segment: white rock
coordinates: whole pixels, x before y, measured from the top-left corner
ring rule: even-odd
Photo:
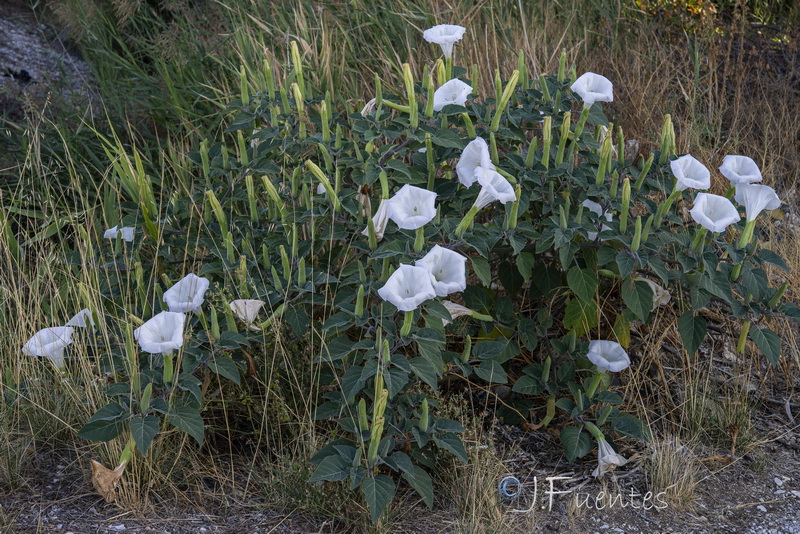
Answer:
[[[767,512],[767,508],[762,505],[758,505],[760,506],[757,506],[757,509],[762,512]]]
[[[124,524],[119,524],[121,525],[113,525],[108,527],[109,530],[118,532],[127,530]]]
[[[779,486],[782,486],[784,482],[784,480],[783,479],[779,477],[775,477],[774,480],[775,484]]]

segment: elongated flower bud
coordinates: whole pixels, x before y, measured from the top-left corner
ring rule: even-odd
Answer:
[[[359,284],[356,300],[354,313],[356,317],[361,318],[364,312],[364,286]]]
[[[276,291],[280,292],[283,290],[283,286],[277,271],[274,265],[270,268],[273,280],[273,284],[276,290]]]
[[[634,188],[636,191],[640,190],[647,175],[652,165],[655,156],[654,152],[650,152],[649,156],[644,165],[635,183]]]
[[[364,398],[360,398],[358,405],[358,414],[359,428],[362,433],[369,430],[369,425],[366,412],[366,403]],[[358,437],[361,438],[361,436]]]
[[[305,258],[300,258],[298,265],[298,284],[301,288],[305,285],[307,278],[305,260]]]
[[[419,427],[422,432],[427,432],[428,428],[429,418],[429,407],[427,398],[425,398],[422,403],[421,410],[421,415],[420,420]]]
[[[305,163],[307,169],[311,171],[314,176],[320,181],[327,192],[333,206],[333,210],[337,212],[341,210],[341,204],[330,182],[321,169],[314,163],[310,160],[306,160]]]
[[[626,177],[623,183],[622,194],[622,201],[620,217],[620,232],[624,233],[627,227],[627,222],[630,208],[631,190],[630,179]]]
[[[472,344],[471,336],[468,335],[466,338],[464,348],[462,352],[461,359],[462,363],[466,363],[470,360]]]
[[[566,144],[569,138],[571,122],[571,112],[566,112],[563,116],[563,121],[560,130],[560,135],[555,164],[560,165],[563,161]]]
[[[500,119],[516,87],[517,82],[519,78],[519,71],[515,70],[512,74],[501,95],[490,128],[490,132],[498,132]]]
[[[410,124],[411,128],[416,128],[418,125],[418,109],[415,94],[413,74],[412,74],[410,66],[407,62],[402,65],[403,71],[403,77],[407,99],[408,99]]]
[[[205,194],[217,220],[220,226],[223,236],[227,234],[228,230],[228,226],[227,219],[221,205],[215,195],[213,191],[207,190]]]
[[[301,99],[307,95],[304,80],[302,61],[299,51],[298,45],[296,41],[292,41],[290,44],[290,53],[296,77],[298,89],[300,90]]]
[[[241,101],[244,106],[248,106],[250,104],[250,100],[248,84],[245,66],[241,64],[240,71],[240,85]]]
[[[552,116],[546,116],[543,121],[542,131],[543,133],[543,150],[542,163],[545,168],[549,168],[550,149],[552,141]]]
[[[660,153],[659,164],[663,165],[667,162],[669,155],[671,143],[670,138],[670,132],[672,131],[671,120],[671,116],[668,114],[664,116],[664,122],[662,128],[661,136]]]
[[[632,251],[637,251],[640,245],[642,233],[642,227],[641,216],[637,216],[635,224],[635,233],[632,241],[631,248]]]
[[[220,328],[216,308],[212,306],[210,311],[211,317],[211,334],[214,339],[219,339],[221,335],[220,332]]]

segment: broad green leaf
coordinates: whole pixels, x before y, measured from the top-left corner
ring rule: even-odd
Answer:
[[[462,440],[457,434],[451,433],[445,433],[438,437],[434,436],[434,442],[440,447],[452,453],[465,463],[468,461],[467,453]]]
[[[623,413],[619,413],[612,421],[612,427],[615,431],[627,436],[644,441],[649,441],[651,436],[649,430],[641,420],[631,414]]]
[[[145,417],[133,418],[129,421],[128,425],[137,448],[144,457],[154,438],[159,433],[160,423],[159,418],[149,415]]]
[[[439,129],[436,133],[431,135],[431,141],[432,143],[446,148],[463,149],[466,144],[456,133],[456,132],[450,129]]]
[[[191,436],[202,446],[204,438],[204,422],[198,410],[189,406],[179,406],[169,413],[168,417],[171,424],[187,433]]]
[[[241,383],[239,369],[234,361],[229,358],[222,356],[214,356],[207,362],[208,368],[215,373],[232,381],[238,385]]]
[[[767,249],[761,249],[758,253],[758,259],[764,262],[768,263],[788,272],[790,269],[786,263],[779,255],[772,251]]]
[[[780,359],[781,353],[780,344],[781,346],[781,339],[775,332],[768,328],[760,328],[753,326],[749,332],[749,336],[756,344],[761,352],[765,355],[772,366],[776,366]]]
[[[588,454],[593,449],[593,444],[587,432],[583,432],[578,428],[573,426],[563,427],[560,434],[560,438],[567,460],[571,462]]]
[[[630,253],[626,251],[622,251],[617,254],[616,259],[617,265],[619,269],[620,275],[623,279],[627,277],[632,273],[634,269],[636,264],[636,260]]]
[[[487,260],[481,257],[473,257],[471,262],[473,270],[478,277],[484,285],[484,286],[489,287],[491,284],[491,270]]]
[[[579,298],[572,298],[565,308],[563,323],[565,328],[574,331],[576,335],[581,336],[587,333],[592,328],[596,327],[598,324],[597,306],[594,301],[586,303]]]
[[[419,357],[408,361],[413,372],[433,389],[437,389],[438,374],[437,370],[427,358]]]
[[[635,316],[643,322],[646,322],[652,308],[653,300],[653,293],[651,288],[646,282],[640,281],[635,281],[631,280],[623,283],[621,292],[623,301]]]
[[[622,313],[619,313],[616,318],[612,329],[619,344],[626,349],[629,347],[631,338],[631,326]]]
[[[118,436],[124,428],[124,422],[131,414],[118,403],[114,402],[103,407],[94,414],[78,433],[78,437],[89,440],[94,441],[106,442]]]
[[[678,321],[678,329],[685,349],[690,356],[695,354],[706,335],[707,331],[707,325],[705,319],[699,316],[695,316],[690,309],[681,315]]]
[[[343,480],[349,476],[349,471],[350,465],[337,454],[332,454],[321,460],[311,477],[309,478],[308,482],[327,481],[334,482]]]
[[[373,523],[377,521],[388,504],[394,496],[396,489],[395,483],[386,475],[380,474],[373,477],[366,477],[362,482],[361,489],[370,510]]]
[[[540,380],[530,376],[525,375],[517,379],[511,391],[518,393],[528,395],[538,395],[544,391],[544,386]]]
[[[431,478],[425,470],[418,466],[413,466],[413,472],[404,471],[402,476],[423,499],[428,508],[432,508],[433,502],[433,490]]]
[[[493,360],[487,360],[482,362],[475,370],[477,376],[488,382],[496,384],[505,384],[508,380],[506,372],[500,364]]]
[[[567,281],[570,288],[580,299],[587,303],[593,300],[598,283],[596,276],[590,269],[581,269],[577,267],[572,267],[567,274]]]
[[[535,263],[535,256],[528,252],[523,252],[517,256],[515,262],[518,269],[524,280],[526,281],[530,280],[534,263]]]

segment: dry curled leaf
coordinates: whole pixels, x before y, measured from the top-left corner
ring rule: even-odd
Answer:
[[[113,470],[107,468],[100,463],[92,459],[91,461],[92,482],[94,487],[101,496],[108,502],[114,502],[116,498],[115,490],[124,471],[127,461],[123,462]]]

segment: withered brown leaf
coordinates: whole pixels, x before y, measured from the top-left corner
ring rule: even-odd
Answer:
[[[115,490],[124,471],[127,461],[123,462],[113,470],[107,468],[100,463],[92,459],[91,461],[92,482],[94,487],[101,496],[109,503],[114,502],[116,498]]]

